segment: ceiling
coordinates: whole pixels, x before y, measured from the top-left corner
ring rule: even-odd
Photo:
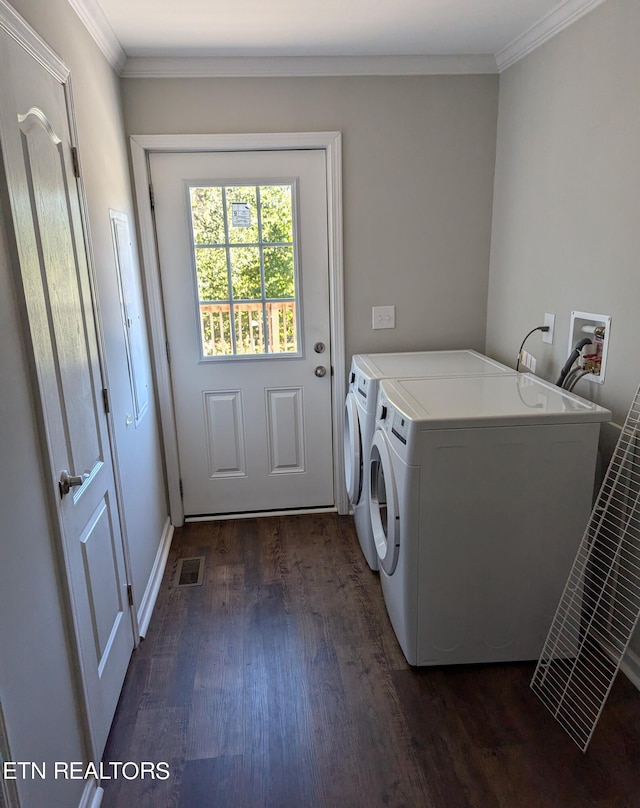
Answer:
[[[497,56],[521,40],[547,38],[603,0],[435,0],[258,0],[69,0],[99,43],[117,53],[119,59],[195,57],[440,57]]]

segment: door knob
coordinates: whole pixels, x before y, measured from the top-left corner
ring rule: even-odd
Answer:
[[[327,371],[325,367],[323,366],[317,366],[314,372],[316,376],[320,378],[325,376]]]
[[[85,481],[90,475],[86,474],[76,476],[70,475],[67,470],[63,470],[60,474],[60,477],[58,482],[60,493],[60,497],[62,498],[69,493],[71,487],[77,487],[82,486]]]

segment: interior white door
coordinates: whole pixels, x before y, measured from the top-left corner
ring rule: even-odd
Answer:
[[[331,401],[331,363],[325,150],[294,151],[154,153],[149,156],[155,203],[155,217],[168,342],[184,509],[186,517],[332,506],[334,502]]]
[[[108,430],[102,393],[102,382],[78,187],[73,165],[69,122],[64,83],[4,32],[0,32],[0,140],[20,276],[18,280],[28,318],[28,330],[39,390],[39,404],[46,444],[44,473],[59,524],[60,551],[68,583],[68,600],[73,616],[72,640],[76,641],[94,755],[102,753],[134,644]],[[25,479],[24,485],[38,484]]]

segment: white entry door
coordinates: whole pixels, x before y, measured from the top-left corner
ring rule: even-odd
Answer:
[[[51,65],[55,75],[28,54],[9,34],[0,31],[0,140],[19,271],[17,279],[28,318],[29,347],[37,376],[39,413],[43,422],[43,478],[50,491],[56,542],[68,585],[68,604],[72,613],[71,637],[77,646],[93,754],[101,756],[134,644],[107,422],[103,400],[95,324],[77,184],[74,167],[64,85],[65,67],[46,51],[43,62]],[[40,481],[25,480],[24,485],[40,485]]]
[[[150,155],[158,243],[185,516],[198,516],[332,506],[334,502],[332,445],[330,324],[325,151],[321,150],[253,152],[155,153]]]

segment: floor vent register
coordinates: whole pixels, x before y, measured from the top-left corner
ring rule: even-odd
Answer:
[[[204,555],[199,557],[183,558],[179,559],[177,565],[172,584],[173,587],[188,587],[201,585],[203,580],[204,566]]]

